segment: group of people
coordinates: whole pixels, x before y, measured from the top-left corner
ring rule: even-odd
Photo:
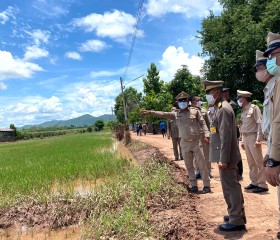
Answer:
[[[138,136],[142,136],[142,132],[145,136],[146,135],[148,127],[146,123],[137,123],[135,127],[135,128],[137,135]]]
[[[198,172],[203,180],[202,194],[211,192],[210,182],[211,172],[210,162],[217,162],[224,198],[227,205],[228,215],[223,217],[224,223],[218,226],[220,231],[237,231],[245,229],[246,220],[243,195],[239,181],[242,177],[243,169],[239,145],[239,134],[241,134],[241,148],[245,150],[249,168],[249,175],[251,182],[245,189],[256,194],[269,191],[267,183],[275,187],[280,185],[280,112],[277,108],[280,104],[280,34],[268,32],[268,47],[264,53],[256,49],[256,63],[253,67],[256,71],[256,79],[261,82],[266,83],[264,90],[263,116],[257,105],[251,103],[252,93],[242,90],[237,90],[237,105],[242,108],[240,129],[236,123],[236,103],[229,98],[229,89],[223,87],[224,81],[203,81],[207,101],[209,107],[208,111],[201,107],[201,102],[198,96],[190,96],[185,92],[179,93],[176,97],[176,105],[168,112],[145,110],[140,111],[144,115],[151,115],[169,120],[170,137],[174,138],[173,146],[177,148],[179,142],[179,152],[174,150],[175,160],[183,157],[187,170],[190,183],[189,192],[198,192],[197,181]],[[267,138],[267,152],[263,158],[261,145],[263,138]],[[278,203],[280,207],[280,189],[278,189]],[[280,239],[279,231],[276,238]],[[176,136],[176,126],[178,131]]]

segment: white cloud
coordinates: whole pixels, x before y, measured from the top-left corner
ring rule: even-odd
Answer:
[[[82,60],[82,58],[80,54],[76,52],[72,51],[73,52],[67,52],[65,53],[65,57],[76,60]]]
[[[61,103],[59,98],[54,96],[50,97],[52,98],[46,99],[45,99],[39,102],[38,105],[40,112],[47,113],[54,113],[63,111],[62,103]]]
[[[87,32],[91,32],[96,31],[97,36],[102,37],[108,37],[118,41],[124,41],[128,35],[131,35],[134,31],[134,26],[136,23],[136,19],[132,15],[116,10],[112,12],[105,12],[103,15],[99,14],[93,13],[82,18],[75,19],[73,22],[74,26],[81,27]],[[143,36],[143,32],[138,30],[138,37]]]
[[[215,12],[219,12],[221,11],[221,7],[218,1],[219,0],[149,0],[145,7],[146,7],[147,14],[153,17],[160,17],[166,14],[171,13],[179,13],[184,15],[187,17],[201,17],[205,16],[209,14],[209,10],[213,10]]]
[[[3,24],[4,24],[11,18],[15,19],[15,15],[18,11],[18,9],[10,6],[7,6],[9,7],[5,10],[6,11],[0,12],[0,23]]]
[[[96,71],[98,72],[93,71],[90,73],[90,77],[94,78],[105,77],[117,76],[121,76],[123,74],[125,69],[124,68],[120,68],[122,69],[119,69],[115,71]]]
[[[181,47],[176,48],[175,46],[169,46],[165,51],[162,56],[162,60],[160,61],[161,67],[160,75],[162,79],[167,80],[171,80],[174,76],[177,70],[183,67],[181,66],[186,64],[188,68],[191,73],[195,75],[201,75],[200,71],[204,62],[205,61],[201,58],[197,56],[190,56],[189,53],[185,52],[183,48]]]
[[[26,61],[17,58],[13,58],[12,54],[10,52],[2,51],[0,49],[0,80],[2,80],[10,78],[28,78],[32,77],[33,74],[38,71],[43,71],[43,70],[39,65]]]
[[[7,88],[6,84],[5,84],[2,82],[0,82],[0,90],[6,90]]]
[[[99,52],[103,50],[109,46],[104,42],[99,40],[89,40],[87,41],[81,45],[79,49],[84,52],[88,51],[93,52]]]
[[[45,15],[51,18],[57,18],[63,15],[66,15],[68,12],[66,5],[67,4],[62,4],[62,6],[60,6],[58,5],[58,1],[54,0],[47,0],[49,1],[43,0],[36,0],[33,5],[33,7]]]
[[[40,45],[42,43],[48,43],[50,36],[50,32],[48,31],[46,31],[38,29],[36,30],[35,30],[31,32],[27,32],[33,39],[35,44],[38,45]]]
[[[26,51],[24,55],[24,60],[29,60],[36,59],[44,57],[46,57],[50,54],[49,53],[47,50],[37,47],[39,46],[33,45],[35,46],[28,46],[26,49]]]

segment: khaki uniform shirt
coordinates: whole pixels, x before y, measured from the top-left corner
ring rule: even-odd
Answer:
[[[203,133],[205,137],[209,137],[209,132],[207,128],[206,124],[200,112],[197,108],[189,107],[189,108],[182,110],[179,111],[175,113],[173,112],[169,112],[151,111],[151,115],[162,118],[166,118],[171,120],[175,120],[177,127],[178,125],[179,132],[179,136],[180,138],[185,140],[186,141],[191,141],[195,138],[201,136],[201,130],[199,129],[203,129]]]
[[[241,159],[241,157],[238,145],[237,136],[235,115],[233,110],[231,106],[226,100],[219,102],[218,106],[215,106],[215,110],[210,114],[211,127],[210,125],[211,132],[210,139],[210,147],[209,162],[221,162],[228,163],[239,162]]]
[[[265,87],[263,91],[264,93],[263,112],[262,126],[262,130],[263,134],[267,137],[267,153],[265,154],[269,155],[270,151],[271,143],[271,127],[273,115],[273,93],[275,85],[275,82],[277,78],[275,75],[274,77],[270,79],[270,80]]]
[[[261,112],[258,106],[254,105],[249,102],[245,107],[243,107],[241,115],[241,119],[242,123],[240,128],[240,132],[245,135],[246,134],[253,133],[257,133],[257,141],[262,141],[263,136],[261,128],[262,121],[262,117]]]
[[[273,96],[273,113],[272,128],[271,133],[272,131],[271,146],[270,153],[269,157],[277,161],[280,161],[280,113],[279,109],[280,103],[280,76],[278,76],[275,82],[275,84]]]

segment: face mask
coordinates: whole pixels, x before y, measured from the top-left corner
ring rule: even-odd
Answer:
[[[200,108],[202,103],[200,102],[202,101],[198,101],[197,103],[196,101],[196,106]]]
[[[268,74],[267,70],[264,70],[256,72],[256,77],[258,81],[262,82],[266,82],[269,77],[269,72]]]
[[[212,96],[214,95],[206,95],[206,98],[209,106],[214,106],[216,99]]]
[[[178,105],[180,109],[184,109],[187,108],[188,105],[187,102],[178,102]]]
[[[271,59],[268,59],[266,65],[267,70],[269,73],[270,74],[275,76],[276,75],[280,75],[280,65],[279,67],[276,63],[276,57],[275,57]]]
[[[242,108],[242,105],[243,101],[242,103],[240,99],[238,99],[237,102],[240,108],[241,106]]]

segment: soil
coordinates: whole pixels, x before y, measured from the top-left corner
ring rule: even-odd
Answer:
[[[163,239],[248,239],[257,240],[276,239],[278,216],[276,188],[270,187],[269,192],[264,194],[255,194],[248,192],[243,192],[245,201],[245,209],[247,217],[247,231],[243,231],[231,233],[222,233],[217,230],[217,226],[223,222],[223,216],[226,215],[227,211],[221,188],[217,166],[213,163],[211,185],[212,193],[208,194],[189,194],[187,189],[183,192],[181,196],[171,196],[168,204],[160,203],[159,199],[152,199],[147,203],[150,214],[150,222],[157,226],[165,226]],[[73,213],[72,206],[77,205],[72,202],[64,202],[61,200],[46,206],[43,206],[34,202],[16,207],[6,208],[0,208],[0,239],[81,239],[81,229],[77,225],[86,214],[83,208],[69,216],[69,210]],[[186,187],[188,183],[187,172],[183,161],[174,161],[172,145],[171,141],[161,135],[154,135],[138,136],[134,133],[131,134],[132,139],[144,142],[152,146],[141,150],[133,150],[130,152],[122,146],[118,146],[123,154],[135,164],[135,159],[140,163],[152,157],[170,162],[173,170],[174,181]],[[244,180],[241,181],[242,189],[250,183],[245,152],[241,150],[244,168]],[[202,188],[202,181],[198,181],[198,186],[201,191]],[[59,228],[59,231],[52,231],[53,228]],[[60,229],[64,226],[68,226],[66,229]],[[264,143],[263,153],[266,147]]]
[[[277,198],[277,189],[269,185],[269,192],[258,194],[244,191],[244,187],[250,184],[248,166],[245,152],[240,147],[244,168],[243,179],[240,183],[242,187],[245,203],[245,208],[247,220],[246,231],[240,231],[229,233],[225,233],[221,232],[217,229],[218,225],[223,223],[223,216],[227,214],[227,208],[223,196],[218,171],[216,164],[212,164],[212,173],[211,186],[212,192],[209,194],[189,194],[189,202],[184,199],[178,199],[180,204],[175,209],[165,209],[161,211],[157,211],[152,218],[159,222],[161,221],[168,222],[170,226],[166,230],[166,239],[243,239],[258,240],[277,239],[275,234],[279,231],[277,226],[279,213]],[[184,161],[174,161],[174,158],[171,140],[162,137],[162,135],[154,135],[148,134],[145,136],[137,136],[136,133],[132,133],[132,139],[147,143],[155,147],[167,158],[179,168],[185,169]],[[186,174],[182,177],[182,173],[174,177],[179,183],[187,181]],[[202,181],[198,181],[198,187],[202,190]],[[266,145],[262,143],[263,153],[266,151]]]

